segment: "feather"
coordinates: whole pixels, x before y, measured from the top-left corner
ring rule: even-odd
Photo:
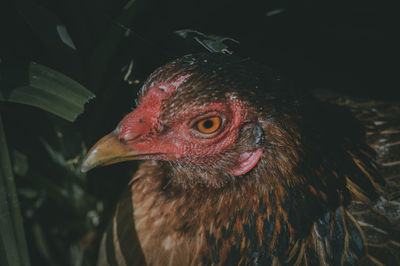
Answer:
[[[135,111],[122,121],[112,137],[122,131],[135,137],[132,143],[140,143],[149,149],[162,148],[158,138],[178,144],[181,132],[173,132],[174,128],[190,123],[192,114],[219,105],[217,114],[223,113],[222,122],[233,126],[228,130],[222,126],[220,141],[227,144],[204,145],[195,141],[189,144],[183,155],[178,153],[179,149],[169,149],[173,154],[148,153],[133,178],[121,199],[101,244],[98,265],[357,265],[400,265],[399,193],[400,169],[400,124],[397,119],[400,113],[400,105],[342,97],[324,93],[316,93],[315,97],[303,91],[293,88],[278,74],[266,67],[230,55],[201,54],[185,56],[169,63],[151,74],[140,93],[139,111]],[[248,152],[255,149],[263,150],[250,172],[233,176],[231,169],[237,167],[237,158],[252,158]],[[142,121],[136,122],[131,130],[127,121],[134,121],[142,109],[149,110],[156,115],[148,133],[133,134]],[[124,137],[117,150],[129,153],[130,158],[144,154],[120,145],[130,145]],[[98,165],[91,157],[100,150],[96,145],[84,166],[89,170],[91,164]],[[167,96],[158,90],[162,85],[169,90]]]

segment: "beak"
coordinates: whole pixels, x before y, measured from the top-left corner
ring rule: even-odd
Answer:
[[[115,163],[124,161],[137,159],[138,156],[143,155],[143,153],[134,150],[123,143],[119,139],[117,133],[113,132],[105,136],[96,143],[89,151],[83,161],[81,167],[81,172],[86,172],[96,167],[101,166],[107,165]]]

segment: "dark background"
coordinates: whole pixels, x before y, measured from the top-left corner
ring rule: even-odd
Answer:
[[[192,29],[203,33],[234,38],[238,43],[228,40],[224,42],[235,55],[250,57],[279,71],[291,79],[296,86],[308,89],[329,89],[336,93],[375,100],[396,101],[400,100],[398,75],[399,71],[396,38],[399,34],[396,10],[383,1],[322,1],[312,0],[248,1],[208,0],[204,1],[184,0],[167,1],[147,0],[125,1],[105,0],[25,0],[3,1],[0,5],[0,64],[16,65],[34,61],[59,71],[78,81],[96,94],[96,98],[86,105],[86,111],[72,124],[33,107],[1,103],[0,107],[14,165],[28,170],[21,172],[15,171],[32,265],[94,265],[100,233],[106,225],[114,205],[135,167],[135,163],[126,163],[95,170],[86,175],[79,173],[81,154],[99,138],[113,129],[121,118],[134,107],[134,98],[144,79],[157,67],[178,56],[207,50],[191,37],[184,39],[173,32],[183,29]],[[64,26],[75,48],[65,44],[57,31],[57,25]],[[128,82],[124,81],[127,66],[133,59],[133,69]]]

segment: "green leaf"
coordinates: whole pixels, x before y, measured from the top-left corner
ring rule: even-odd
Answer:
[[[17,150],[12,150],[11,155],[12,160],[13,172],[17,175],[22,176],[26,176],[26,175],[28,172],[29,167],[28,158],[25,154],[22,153]]]
[[[229,46],[225,44],[225,41],[230,41],[235,43],[239,43],[238,41],[232,38],[223,36],[213,35],[207,35],[195,30],[189,29],[184,29],[176,31],[175,30],[175,34],[184,39],[193,39],[201,45],[210,52],[215,53],[231,53]]]
[[[0,243],[0,258],[1,265],[14,266],[30,266],[24,231],[23,227],[23,223],[16,192],[14,179],[5,136],[1,116],[0,119]]]
[[[26,64],[12,65],[14,66],[4,65],[0,70],[0,101],[5,101],[31,105],[45,110],[72,122],[84,111],[84,104],[96,96],[83,86],[65,75],[45,66],[32,62]]]

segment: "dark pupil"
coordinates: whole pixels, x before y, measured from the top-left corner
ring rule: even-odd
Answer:
[[[206,120],[203,125],[206,129],[210,129],[213,125],[213,121],[209,120]]]

